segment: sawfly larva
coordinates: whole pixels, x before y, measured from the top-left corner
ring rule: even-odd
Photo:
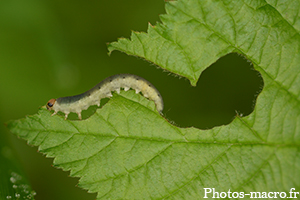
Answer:
[[[128,74],[119,74],[106,78],[91,89],[83,93],[78,95],[58,98],[49,100],[46,106],[49,111],[53,110],[54,112],[52,116],[60,111],[65,114],[65,118],[66,120],[70,112],[77,113],[79,119],[82,120],[81,114],[82,110],[87,110],[90,106],[95,105],[100,106],[100,99],[108,97],[112,97],[111,91],[115,91],[119,94],[122,87],[126,91],[130,89],[130,88],[134,89],[137,93],[142,92],[143,96],[155,102],[158,112],[162,114],[163,106],[163,100],[158,90],[148,81],[136,75]]]

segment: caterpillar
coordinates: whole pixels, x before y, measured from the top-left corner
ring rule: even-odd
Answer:
[[[135,89],[136,93],[142,92],[143,96],[155,102],[157,111],[162,114],[163,106],[163,101],[162,97],[157,89],[148,81],[143,78],[136,75],[128,74],[119,74],[108,77],[99,83],[91,89],[79,95],[63,97],[55,99],[51,99],[47,102],[46,106],[49,111],[53,110],[54,112],[51,116],[55,115],[60,111],[65,114],[65,120],[66,120],[70,112],[77,113],[79,119],[81,120],[82,118],[81,114],[82,110],[87,110],[90,106],[95,105],[100,106],[100,99],[108,97],[112,97],[111,91],[115,91],[119,94],[122,87],[127,92],[130,88]]]

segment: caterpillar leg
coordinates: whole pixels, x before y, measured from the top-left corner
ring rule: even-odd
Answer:
[[[65,113],[65,121],[68,117],[68,114],[70,113]]]
[[[119,95],[120,91],[120,88],[116,89],[116,91]]]
[[[109,93],[105,96],[109,98],[113,96],[111,93]]]
[[[125,86],[124,89],[124,91],[128,91],[130,88]]]
[[[79,120],[82,120],[81,112],[77,112],[77,113]]]
[[[57,111],[54,111],[54,113],[50,115],[53,116],[57,114]]]
[[[135,89],[136,94],[137,94],[141,91],[139,89]]]

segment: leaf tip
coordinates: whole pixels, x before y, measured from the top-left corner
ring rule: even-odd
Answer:
[[[10,130],[10,131],[14,128],[17,121],[18,120],[10,120],[6,122],[4,122],[4,126]]]

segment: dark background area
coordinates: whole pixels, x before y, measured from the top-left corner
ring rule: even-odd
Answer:
[[[254,107],[255,97],[262,87],[262,80],[250,64],[243,56],[236,54],[230,54],[222,58],[203,72],[196,87],[192,87],[187,79],[174,76],[139,58],[130,56],[120,52],[113,52],[111,56],[107,55],[106,43],[115,41],[121,37],[129,38],[132,30],[146,32],[149,21],[154,26],[159,19],[159,15],[164,13],[164,0],[142,1],[129,0],[125,1],[57,1],[19,0],[11,1],[5,0],[0,2],[0,139],[1,146],[10,146],[15,152],[16,157],[26,173],[33,188],[37,193],[36,200],[70,199],[74,200],[95,199],[96,194],[88,194],[83,190],[75,186],[78,182],[77,178],[68,177],[69,173],[51,167],[52,160],[37,152],[37,147],[30,147],[22,140],[13,135],[5,128],[4,123],[9,120],[22,118],[27,115],[32,115],[51,98],[73,95],[81,93],[89,89],[105,78],[114,74],[129,73],[138,75],[150,81],[161,93],[165,102],[164,116],[178,126],[183,127],[193,126],[205,129],[230,123],[237,114],[245,116],[251,113]]]

